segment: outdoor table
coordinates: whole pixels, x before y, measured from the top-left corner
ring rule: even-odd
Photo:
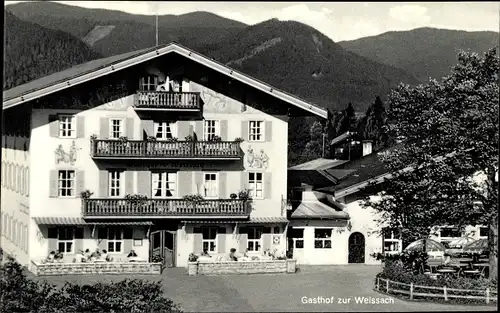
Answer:
[[[444,275],[453,274],[457,273],[457,271],[453,269],[441,269],[437,270],[437,272]]]

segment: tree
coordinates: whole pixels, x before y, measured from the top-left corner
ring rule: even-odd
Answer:
[[[387,125],[388,119],[386,109],[384,104],[378,95],[375,101],[367,110],[365,117],[361,121],[359,127],[358,125],[359,133],[363,139],[369,140],[373,140],[373,146],[374,150],[378,150],[380,148],[388,146],[388,137],[383,127]]]
[[[499,59],[495,49],[491,49],[482,58],[475,54],[459,52],[458,61],[451,74],[440,81],[432,80],[416,87],[401,85],[390,93],[389,100],[391,109],[388,117],[393,123],[387,127],[388,135],[392,138],[404,138],[402,143],[383,155],[381,160],[393,177],[383,182],[383,192],[380,199],[366,201],[364,205],[373,207],[391,227],[400,228],[403,234],[403,239],[413,240],[412,236],[427,238],[433,226],[452,225],[463,229],[466,225],[489,225],[490,278],[497,279],[498,233],[498,183],[494,178],[498,170],[499,110]]]
[[[324,132],[325,126],[319,121],[315,121],[311,127],[309,132],[310,138],[309,142],[307,143],[303,152],[304,157],[308,160],[312,160],[318,158],[329,155],[329,145],[327,141],[324,137]],[[326,149],[323,154],[323,148]]]

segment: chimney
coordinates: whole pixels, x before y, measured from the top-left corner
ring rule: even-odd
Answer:
[[[363,144],[362,151],[362,155],[363,157],[372,153],[372,141],[363,141],[362,146]]]

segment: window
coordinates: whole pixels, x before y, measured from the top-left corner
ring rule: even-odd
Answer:
[[[57,242],[58,250],[62,253],[75,253],[74,248],[74,240],[75,238],[74,229],[69,227],[59,227],[58,230],[58,244]]]
[[[154,125],[154,131],[155,135],[158,140],[164,140],[171,139],[177,136],[176,128],[176,124],[173,122],[155,122]]]
[[[76,120],[75,116],[71,115],[59,115],[59,137],[64,138],[76,138]]]
[[[110,132],[109,137],[111,139],[118,139],[123,136],[123,120],[121,119],[110,119],[110,124],[109,128]]]
[[[248,236],[247,247],[248,251],[260,251],[261,249],[261,240],[263,232],[263,229],[258,227],[250,227],[248,228],[247,229]]]
[[[61,197],[71,197],[75,196],[75,171],[73,170],[59,170],[58,173],[58,196]]]
[[[19,186],[17,186],[18,180],[18,167],[17,165],[13,165],[13,191],[17,192],[18,191],[17,187]]]
[[[26,226],[25,225],[24,230],[25,233],[24,240],[25,251],[28,252],[29,241],[28,238],[29,234],[28,230],[28,226]]]
[[[111,253],[119,253],[123,252],[123,229],[119,228],[108,228],[108,237],[107,235],[108,243],[108,252]]]
[[[18,225],[17,220],[14,219],[13,223],[12,232],[12,237],[11,241],[15,244],[17,243],[17,227],[18,229],[17,225],[17,223]]]
[[[489,234],[489,228],[487,227],[480,227],[479,231],[479,235],[480,239],[484,239],[488,238]]]
[[[331,239],[332,233],[332,229],[315,229],[315,248],[318,249],[332,248]]]
[[[443,238],[457,238],[461,237],[461,233],[457,228],[449,227],[444,227],[440,229],[440,237]]]
[[[249,141],[264,141],[263,130],[264,121],[250,121],[249,124]]]
[[[303,249],[304,247],[304,229],[302,228],[292,228],[288,231],[289,245],[294,249]]]
[[[155,91],[158,83],[158,77],[154,75],[150,75],[143,77],[141,80],[141,87],[140,85],[141,90],[146,91]]]
[[[119,171],[115,170],[113,171],[109,171],[109,196],[114,197],[119,197],[121,194],[121,185],[122,171]]]
[[[250,194],[251,198],[256,199],[262,199],[263,197],[263,173],[251,172],[249,174],[248,181],[250,192]]]
[[[401,247],[402,243],[398,232],[388,229],[384,229],[383,232],[383,245],[384,253],[393,253],[400,252]]]
[[[203,227],[202,230],[202,241],[203,251],[211,252],[215,252],[216,245],[217,229],[216,227]]]
[[[218,196],[218,188],[217,173],[204,173],[204,197],[212,198]]]
[[[211,140],[215,137],[218,136],[220,136],[219,127],[219,121],[215,120],[205,120],[204,125],[204,140],[210,141]]]
[[[152,173],[152,197],[172,197],[176,196],[176,191],[177,173],[173,172],[161,172],[157,173]]]

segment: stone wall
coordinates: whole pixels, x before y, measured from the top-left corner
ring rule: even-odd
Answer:
[[[266,260],[264,261],[241,261],[233,262],[235,261],[217,262],[188,262],[188,275],[194,276],[197,275],[213,275],[236,274],[249,274],[282,273],[296,273],[296,260]]]
[[[70,275],[84,275],[119,274],[161,274],[161,263],[147,263],[137,262],[117,263],[113,262],[107,263],[55,263],[43,264],[35,262],[32,262],[31,271],[37,276],[47,276]]]

